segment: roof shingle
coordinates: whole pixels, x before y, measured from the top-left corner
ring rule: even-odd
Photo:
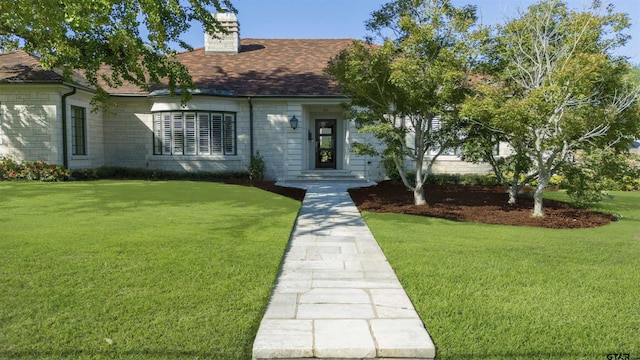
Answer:
[[[38,64],[38,60],[24,51],[20,50],[4,53],[0,53],[0,82],[63,82],[63,77],[54,71],[44,69]]]
[[[231,91],[237,95],[288,96],[327,96],[340,95],[337,86],[323,73],[329,60],[354,41],[350,39],[329,39],[315,40],[293,39],[242,39],[241,50],[238,54],[218,54],[204,55],[204,48],[179,54],[176,59],[186,65],[192,76],[197,88],[221,91]]]
[[[178,54],[175,58],[188,68],[197,89],[204,92],[231,94],[237,96],[340,96],[337,86],[324,73],[328,60],[350,45],[355,40],[349,39],[241,39],[241,51],[237,54],[205,54],[204,48],[200,48]],[[21,50],[0,55],[0,82],[21,81],[41,82],[62,81],[62,76],[53,71],[46,71],[39,66],[36,58]],[[128,94],[147,95],[145,91],[132,84],[124,84],[117,88],[110,88],[104,84],[100,84],[110,93],[116,95]],[[152,90],[166,89],[163,85],[152,86]]]

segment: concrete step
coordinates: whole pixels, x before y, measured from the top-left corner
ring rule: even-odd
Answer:
[[[367,180],[356,176],[351,173],[351,172],[343,170],[310,170],[308,171],[303,171],[300,175],[295,178],[287,180],[287,182],[306,182],[310,181],[325,182],[362,182]]]

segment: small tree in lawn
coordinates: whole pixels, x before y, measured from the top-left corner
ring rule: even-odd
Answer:
[[[191,20],[196,20],[204,25],[205,30],[211,33],[222,30],[222,26],[210,15],[212,10],[220,11],[224,9],[235,10],[230,0],[193,0],[185,1],[161,0],[114,0],[106,1],[84,0],[29,0],[11,1],[1,0],[0,5],[0,51],[22,48],[29,53],[38,56],[40,65],[45,69],[60,68],[66,80],[70,82],[74,71],[79,71],[96,90],[95,100],[104,105],[108,95],[101,85],[103,81],[109,86],[117,87],[127,81],[148,91],[150,83],[159,84],[165,81],[172,95],[180,88],[183,103],[188,101],[193,82],[186,67],[172,58],[176,53],[174,46],[184,49],[193,49],[180,37],[189,29]]]
[[[452,6],[449,0],[399,0],[387,4],[373,14],[366,27],[383,40],[382,46],[357,42],[330,61],[327,71],[340,85],[343,93],[350,96],[351,100],[348,106],[348,113],[364,126],[360,131],[372,133],[386,145],[385,155],[393,159],[405,186],[413,191],[416,206],[426,204],[423,187],[426,177],[438,155],[447,149],[459,145],[458,108],[467,90],[468,71],[472,53],[468,41],[472,37],[470,31],[475,22],[475,7],[466,7],[459,9]],[[411,163],[415,172],[415,179],[410,179],[403,163]],[[425,166],[425,158],[430,153],[434,154]]]
[[[537,173],[538,184],[534,194],[533,216],[543,216],[543,192],[553,175],[572,159],[576,151],[587,146],[600,148],[623,147],[638,133],[640,124],[636,115],[639,90],[625,87],[624,78],[630,68],[628,62],[611,54],[612,49],[624,43],[627,38],[622,32],[629,26],[627,15],[614,13],[612,7],[607,7],[602,15],[599,11],[599,2],[595,2],[590,10],[581,12],[568,10],[566,4],[558,0],[545,0],[530,7],[527,12],[498,29],[495,53],[503,65],[485,85],[479,86],[477,94],[468,100],[468,109],[480,109],[487,113],[477,119],[487,127],[501,133],[516,153],[526,156]],[[469,110],[469,116],[480,115],[478,110]]]

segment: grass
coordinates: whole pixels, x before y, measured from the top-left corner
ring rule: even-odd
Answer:
[[[572,230],[560,230],[463,223],[406,215],[365,213],[364,217],[424,321],[437,346],[437,359],[606,359],[609,353],[630,353],[632,358],[640,358],[640,273],[638,263],[640,256],[640,193],[615,193],[615,199],[602,202],[600,210],[623,214],[623,220],[601,228]],[[563,197],[563,193],[554,193],[552,197]]]
[[[251,357],[252,344],[271,292],[299,206],[298,202],[253,188],[200,182],[97,181],[68,183],[36,183],[0,182],[0,314],[0,358],[86,358],[99,359],[128,358],[180,358],[245,359]]]

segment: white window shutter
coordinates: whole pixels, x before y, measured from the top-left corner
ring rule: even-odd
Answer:
[[[171,113],[164,113],[162,118],[163,144],[163,154],[172,154],[172,132]]]
[[[197,118],[198,120],[198,138],[199,154],[211,154],[211,135],[209,113],[199,113]]]
[[[154,115],[153,121],[154,137],[154,151],[153,149],[154,154],[162,154],[163,146],[162,147],[163,141],[162,137],[163,133],[162,128],[162,113],[158,113]]]
[[[235,154],[235,125],[234,116],[230,114],[225,114],[224,120],[224,154]]]
[[[211,118],[212,144],[212,153],[216,153],[219,154],[223,152],[222,145],[222,123],[223,118],[222,114],[212,114]]]
[[[185,141],[184,152],[185,155],[196,155],[197,148],[196,134],[197,136],[196,125],[196,113],[185,113],[184,116]]]
[[[172,131],[173,139],[173,155],[183,155],[184,151],[184,122],[182,113],[173,113],[172,115],[173,127]]]

